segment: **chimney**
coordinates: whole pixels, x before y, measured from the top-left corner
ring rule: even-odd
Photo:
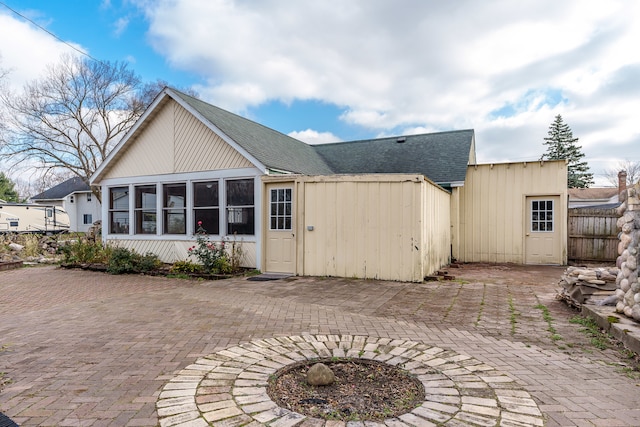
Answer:
[[[625,170],[621,170],[618,174],[618,200],[619,202],[623,202],[626,198],[626,193],[627,185],[626,187],[627,177],[627,173]]]

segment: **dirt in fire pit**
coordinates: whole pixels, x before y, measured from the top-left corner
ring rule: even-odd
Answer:
[[[312,417],[334,420],[353,421],[377,421],[398,416],[411,411],[424,402],[425,392],[421,382],[406,371],[394,366],[374,361],[359,359],[324,359],[291,365],[278,371],[269,382],[267,392],[271,399],[282,407]],[[331,386],[312,386],[307,383],[306,376],[308,369],[318,362],[324,363],[334,372],[336,380]]]

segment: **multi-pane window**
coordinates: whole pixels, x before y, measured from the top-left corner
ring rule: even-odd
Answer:
[[[92,224],[92,214],[83,214],[83,225]]]
[[[136,234],[156,234],[157,226],[156,186],[154,185],[135,186],[135,222],[136,226],[135,231]]]
[[[129,194],[128,187],[116,187],[114,188],[110,188],[109,193],[109,233],[114,234],[129,234]]]
[[[554,213],[553,204],[553,200],[535,200],[531,202],[531,232],[542,231],[550,232],[554,231],[554,223],[553,219]]]
[[[217,181],[209,181],[205,182],[197,182],[193,184],[193,190],[194,198],[193,207],[195,232],[201,229],[208,234],[219,234],[219,194]]]
[[[164,234],[186,234],[186,184],[165,184],[163,187],[163,230]]]
[[[253,235],[255,230],[254,221],[254,179],[239,179],[237,180],[226,180],[226,187],[227,226],[227,234],[249,235]]]
[[[270,230],[292,230],[292,188],[284,188],[282,189],[270,189]]]
[[[120,234],[155,235],[160,234],[184,235],[201,232],[214,235],[255,235],[255,223],[254,178],[245,179],[211,180],[207,181],[125,186],[109,188],[109,234]],[[291,229],[291,208],[292,189],[283,189],[275,196],[278,202],[275,206],[276,212],[276,229]],[[129,205],[129,188],[134,192],[131,202],[134,206]],[[130,214],[135,227],[130,231],[129,222]]]

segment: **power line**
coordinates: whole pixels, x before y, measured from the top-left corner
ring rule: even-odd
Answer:
[[[104,62],[92,56],[86,52],[79,49],[62,39],[54,33],[45,28],[38,24],[34,21],[10,7],[4,2],[0,1],[0,4],[13,13],[34,25],[36,27],[45,32],[64,44],[81,54],[89,58],[94,61],[99,62],[104,64]]]

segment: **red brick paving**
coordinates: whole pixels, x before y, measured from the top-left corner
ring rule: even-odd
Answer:
[[[466,353],[510,375],[534,397],[547,418],[547,426],[640,426],[640,380],[627,377],[622,370],[624,361],[616,350],[601,351],[592,347],[578,325],[568,322],[576,313],[554,298],[557,282],[563,269],[558,267],[468,266],[452,272],[460,281],[417,284],[323,278],[294,278],[269,282],[255,282],[238,279],[215,282],[203,282],[143,276],[117,276],[51,267],[28,268],[0,272],[0,371],[13,381],[0,391],[0,410],[24,426],[157,426],[155,404],[160,389],[178,371],[201,357],[235,344],[261,338],[305,334],[350,334],[413,340]],[[555,328],[563,340],[553,341],[537,304],[543,304],[549,309]]]

